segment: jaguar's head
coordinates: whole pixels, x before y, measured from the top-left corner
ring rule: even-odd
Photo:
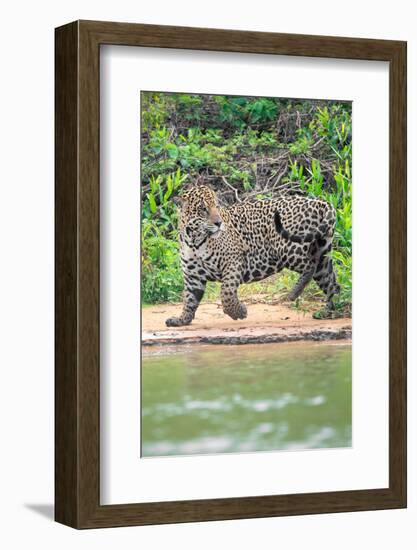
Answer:
[[[198,246],[207,240],[208,237],[217,237],[225,228],[224,223],[220,215],[218,202],[215,192],[208,187],[203,185],[198,185],[192,187],[180,196],[180,232],[184,237],[189,245]]]

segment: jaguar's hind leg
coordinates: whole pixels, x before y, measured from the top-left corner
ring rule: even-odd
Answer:
[[[333,267],[332,260],[327,256],[322,256],[315,272],[313,278],[320,288],[326,295],[326,309],[332,312],[335,308],[333,300],[334,295],[340,293],[340,286],[337,282]]]
[[[298,281],[291,291],[288,295],[288,299],[292,301],[296,300],[301,294],[307,285],[312,279],[314,275],[315,271],[315,266],[308,269],[301,274]]]

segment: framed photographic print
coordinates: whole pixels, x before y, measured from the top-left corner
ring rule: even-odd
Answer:
[[[83,21],[56,28],[56,520],[75,529],[398,508],[406,507],[406,46],[405,42]]]

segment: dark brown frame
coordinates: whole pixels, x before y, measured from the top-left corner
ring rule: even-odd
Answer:
[[[76,528],[90,528],[321,513],[398,508],[406,507],[406,42],[162,26],[84,21],[77,21],[56,29],[56,272],[56,395],[55,520]],[[99,494],[99,254],[99,51],[102,44],[109,44],[315,57],[388,61],[389,65],[390,93],[390,162],[389,329],[389,488],[318,493],[118,505],[100,505]]]

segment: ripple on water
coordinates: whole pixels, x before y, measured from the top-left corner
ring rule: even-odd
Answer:
[[[347,447],[351,446],[351,344],[298,344],[269,344],[232,347],[228,346],[193,346],[144,355],[142,362],[142,456],[190,455],[199,454]]]

